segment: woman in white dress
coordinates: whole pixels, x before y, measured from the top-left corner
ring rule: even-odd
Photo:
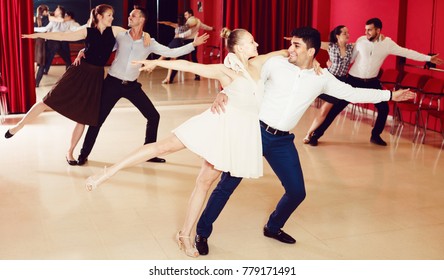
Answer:
[[[257,44],[252,36],[248,31],[241,29],[230,31],[224,27],[220,35],[226,39],[228,52],[223,64],[211,64],[207,65],[180,60],[173,61],[157,60],[134,61],[144,65],[141,69],[150,71],[157,66],[182,71],[188,71],[207,78],[218,80],[224,89],[224,93],[229,96],[228,102],[225,107],[225,112],[221,114],[212,113],[210,109],[190,119],[174,130],[171,136],[157,142],[145,145],[135,151],[118,163],[105,170],[103,174],[92,176],[87,179],[87,189],[92,190],[120,170],[143,162],[150,158],[166,155],[187,148],[204,159],[195,187],[189,201],[185,222],[181,230],[177,233],[176,238],[180,248],[184,250],[187,256],[196,257],[200,254],[192,244],[190,234],[205,201],[207,193],[212,184],[222,172],[229,172],[234,176],[246,178],[257,178],[262,176],[262,146],[258,115],[259,107],[263,93],[263,83],[260,79],[261,67],[269,57],[277,55],[288,56],[287,50],[278,51],[259,56],[257,52]]]

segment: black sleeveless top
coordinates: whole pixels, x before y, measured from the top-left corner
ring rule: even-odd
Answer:
[[[98,29],[94,28],[87,28],[87,35],[85,39],[85,61],[90,64],[98,66],[104,66],[107,62],[111,54],[114,47],[116,41],[114,35],[112,31],[112,27],[107,27],[101,34]]]

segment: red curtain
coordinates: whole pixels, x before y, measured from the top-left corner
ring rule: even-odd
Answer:
[[[34,68],[34,50],[32,40],[26,39],[21,39],[21,34],[33,33],[33,0],[0,0],[0,67],[3,83],[9,88],[8,97],[8,108],[10,113],[25,113],[36,101]]]
[[[230,29],[243,28],[251,32],[259,45],[258,50],[260,54],[289,47],[289,42],[284,40],[283,37],[290,36],[292,30],[297,27],[306,26],[311,26],[312,22],[312,0],[270,0],[266,1],[246,0],[226,0],[224,3],[224,25]]]

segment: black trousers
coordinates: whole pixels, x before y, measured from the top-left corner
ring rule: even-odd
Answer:
[[[125,85],[120,80],[108,75],[104,81],[102,92],[100,112],[99,115],[99,126],[89,126],[80,154],[80,157],[87,158],[91,152],[102,125],[119,99],[124,98],[128,99],[131,103],[137,107],[142,114],[147,120],[145,138],[144,144],[156,142],[157,138],[157,132],[160,119],[160,115],[148,97],[143,91],[139,82],[132,82]]]
[[[194,51],[191,52],[191,56],[192,62],[198,63],[197,56],[197,46],[193,47],[195,48]],[[170,78],[170,82],[173,82],[175,77],[177,74],[177,70],[172,70],[171,76]],[[186,45],[193,42],[195,40],[193,39],[184,40],[186,39],[183,40],[183,45]],[[187,56],[182,56],[177,59],[183,59]],[[199,77],[197,74],[196,77]]]
[[[69,42],[62,42],[58,41],[48,40],[46,44],[47,46],[47,53],[44,72],[46,73],[48,72],[52,62],[56,53],[64,60],[66,68],[70,66],[72,62],[71,63],[70,51]]]
[[[318,139],[322,136],[334,120],[350,102],[344,100],[340,100],[334,104],[321,125],[314,131],[313,136]],[[372,136],[379,136],[383,132],[388,115],[389,111],[388,103],[386,101],[375,104],[375,106],[378,111],[378,115],[374,126],[372,132]],[[354,87],[378,89],[382,89],[380,82],[377,78],[365,80],[354,77],[350,75],[346,78],[346,82]]]

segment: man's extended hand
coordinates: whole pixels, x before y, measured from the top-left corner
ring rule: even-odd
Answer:
[[[442,59],[438,57],[440,55],[438,54],[431,56],[431,58],[430,62],[431,62],[437,65],[441,65],[443,63],[443,59]]]
[[[395,101],[399,102],[400,101],[404,101],[412,99],[415,97],[415,93],[411,91],[409,90],[411,89],[399,89],[401,90],[393,91],[392,94],[392,100]]]
[[[197,33],[195,37],[194,36],[193,46],[195,46],[195,47],[203,44],[206,43],[209,37],[210,36],[206,33],[204,34],[200,36],[199,37]]]

